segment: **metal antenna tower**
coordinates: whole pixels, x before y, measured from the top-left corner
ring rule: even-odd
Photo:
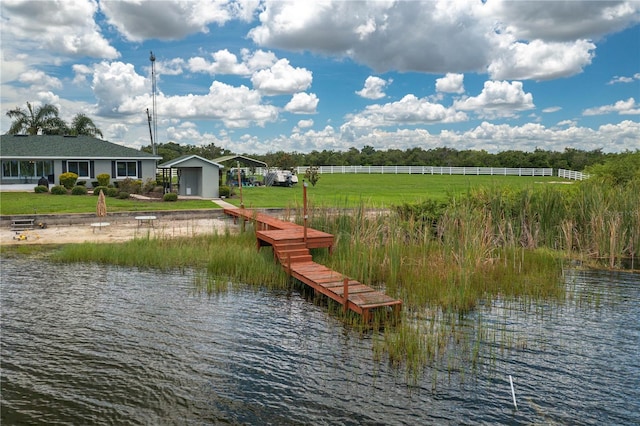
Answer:
[[[152,75],[152,113],[153,129],[153,133],[151,137],[152,141],[152,151],[153,155],[156,155],[156,151],[155,140],[157,140],[157,117],[156,94],[156,84],[155,63],[156,57],[151,50],[150,56]]]

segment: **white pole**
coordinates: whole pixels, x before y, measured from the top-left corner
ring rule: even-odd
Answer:
[[[518,410],[514,388],[512,377],[510,374],[509,377],[513,402],[515,409]]]

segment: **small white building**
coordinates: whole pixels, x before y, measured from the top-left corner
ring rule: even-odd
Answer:
[[[157,169],[161,169],[164,177],[170,181],[172,176],[177,176],[178,195],[187,196],[196,196],[208,199],[211,198],[219,198],[219,190],[221,170],[225,167],[220,164],[196,155],[185,155],[159,165]],[[172,189],[175,183],[171,182],[170,187]]]

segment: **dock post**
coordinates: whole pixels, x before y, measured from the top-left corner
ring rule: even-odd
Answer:
[[[348,310],[348,295],[349,297],[348,290],[349,277],[344,277],[343,282],[343,294],[344,300],[343,311],[345,314]]]
[[[307,242],[307,224],[308,220],[307,199],[307,182],[303,180],[303,229],[304,227],[303,234],[303,240],[306,245]]]

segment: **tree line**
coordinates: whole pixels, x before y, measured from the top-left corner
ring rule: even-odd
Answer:
[[[589,151],[566,147],[562,152],[537,149],[531,152],[508,150],[493,154],[483,150],[459,150],[447,147],[440,147],[427,150],[417,147],[401,150],[397,149],[377,150],[369,145],[359,149],[353,147],[346,151],[323,150],[306,153],[278,151],[264,154],[245,153],[241,154],[264,162],[271,166],[285,168],[307,165],[317,166],[324,165],[347,166],[392,166],[396,165],[411,166],[425,165],[439,167],[499,167],[516,168],[520,167],[565,169],[582,171],[591,166],[604,163],[626,153],[603,153],[601,149]],[[163,157],[163,161],[168,161],[183,155],[198,155],[208,160],[234,153],[226,149],[218,147],[213,143],[205,146],[181,145],[174,142],[169,142],[156,145],[156,153]],[[152,149],[150,145],[142,148],[143,151],[151,153]]]
[[[35,107],[28,101],[26,110],[20,107],[10,110],[5,114],[13,120],[7,134],[48,135],[86,135],[94,137],[98,136],[103,137],[102,131],[95,125],[92,119],[82,113],[78,113],[69,124],[59,117],[59,111],[57,107],[51,104],[46,104]]]

